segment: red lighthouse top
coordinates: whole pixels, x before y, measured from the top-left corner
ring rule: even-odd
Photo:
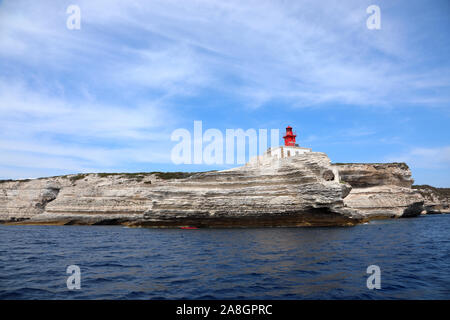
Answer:
[[[296,135],[294,135],[292,131],[292,127],[288,126],[286,129],[286,134],[283,138],[285,141],[285,146],[295,146],[296,143],[295,138],[296,140]]]

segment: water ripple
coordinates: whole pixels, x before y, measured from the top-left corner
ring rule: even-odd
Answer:
[[[370,224],[347,228],[206,229],[197,230],[126,228],[107,226],[0,226],[0,299],[450,299],[450,241],[448,235],[450,217],[441,215],[408,219],[376,221]],[[81,290],[68,291],[66,268],[74,263],[81,268]],[[366,288],[367,266],[377,264],[381,269],[381,290],[370,290]]]

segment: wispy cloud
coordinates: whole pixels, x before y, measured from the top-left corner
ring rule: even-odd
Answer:
[[[152,139],[147,131],[160,126],[161,122],[166,120],[164,113],[159,110],[158,106],[149,102],[144,105],[135,106],[131,105],[123,106],[107,105],[90,101],[78,101],[74,100],[68,101],[62,97],[50,96],[36,90],[36,88],[31,89],[22,83],[7,83],[0,78],[0,110],[2,114],[0,121],[6,134],[14,128],[20,129],[20,132],[41,133],[51,133],[63,135],[83,136],[95,138],[115,138]],[[161,138],[157,135],[154,139]]]
[[[29,88],[22,83],[6,83],[0,80],[0,132],[2,136],[0,143],[0,164],[5,165],[22,167],[63,169],[75,171],[97,171],[103,168],[120,166],[129,161],[153,163],[169,161],[167,146],[168,134],[161,126],[165,119],[170,122],[157,106],[150,104],[123,107],[92,102],[88,103],[84,102],[68,101],[54,95],[50,96]]]
[[[351,1],[347,3],[298,1],[185,1],[181,7],[178,1],[165,0],[148,2],[128,1],[78,1],[82,11],[82,29],[78,33],[65,30],[64,6],[51,3],[30,4],[20,14],[8,12],[8,19],[3,22],[6,32],[0,43],[5,48],[4,55],[21,56],[41,64],[58,62],[62,66],[86,64],[90,66],[94,64],[99,76],[109,79],[117,78],[123,83],[138,84],[157,89],[174,90],[210,86],[238,95],[251,106],[258,106],[274,98],[288,99],[298,106],[334,102],[362,105],[391,105],[395,102],[431,105],[449,103],[450,72],[443,72],[442,66],[424,70],[417,66],[425,60],[427,52],[410,51],[409,35],[415,28],[407,21],[392,19],[385,23],[381,31],[373,32],[365,27],[366,9],[370,1]],[[13,2],[6,1],[3,9],[15,8]],[[439,90],[442,94],[437,98],[427,89]],[[44,56],[33,55],[37,50],[45,51]],[[41,15],[44,11],[55,19],[48,19]],[[33,15],[33,24],[26,18]],[[384,13],[389,17],[389,5]],[[235,78],[234,83],[223,79]]]
[[[442,147],[430,148],[416,147],[402,154],[389,156],[385,159],[388,161],[407,162],[410,166],[416,168],[429,169],[450,168],[450,146],[444,146]]]
[[[80,0],[75,3],[81,7],[81,30],[66,29],[66,7],[74,1],[23,1],[5,0],[0,3],[0,149],[1,154],[0,165],[18,165],[36,169],[48,167],[82,170],[125,165],[136,162],[168,162],[170,132],[182,122],[203,119],[205,106],[201,105],[213,91],[251,112],[269,106],[271,115],[278,112],[276,103],[280,101],[294,108],[339,104],[351,105],[356,107],[377,106],[395,107],[411,105],[423,108],[448,106],[450,102],[450,64],[448,59],[438,58],[430,45],[421,47],[414,36],[421,32],[423,38],[431,34],[419,29],[424,25],[414,23],[400,15],[404,8],[389,1],[381,1],[383,22],[381,31],[371,31],[366,28],[366,7],[373,3],[369,0],[338,2],[334,1],[204,0],[160,0],[144,1]],[[369,138],[378,134],[373,128],[362,126],[347,131],[337,128],[325,137],[310,136],[309,140],[350,140],[354,137]],[[229,114],[230,118],[245,119],[242,114]],[[208,110],[210,117],[216,116],[213,110]]]

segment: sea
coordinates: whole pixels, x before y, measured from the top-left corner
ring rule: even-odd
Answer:
[[[129,228],[121,226],[16,226],[0,225],[0,299],[237,299],[450,299],[450,215],[432,215],[403,219],[381,220],[351,227],[192,229],[176,229]]]

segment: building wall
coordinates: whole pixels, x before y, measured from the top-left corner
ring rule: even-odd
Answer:
[[[270,151],[270,155],[273,157],[281,158],[282,157],[288,157],[306,153],[311,151],[312,150],[307,148],[293,147],[288,147],[284,146],[282,147],[278,147]]]
[[[258,164],[259,166],[260,161],[272,161],[277,159],[291,157],[293,156],[311,152],[313,149],[298,147],[291,147],[282,146],[271,149],[270,147],[264,154],[264,155],[252,157],[246,165],[253,165]],[[281,156],[283,152],[283,157]]]

